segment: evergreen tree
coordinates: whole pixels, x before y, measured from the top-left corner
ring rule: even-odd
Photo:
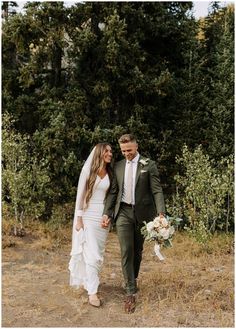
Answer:
[[[217,24],[217,36],[212,37],[216,40],[212,57],[212,67],[207,68],[209,69],[211,78],[210,82],[209,103],[209,112],[210,120],[208,128],[207,137],[209,140],[209,144],[208,151],[214,159],[218,159],[228,156],[234,152],[234,9],[233,5],[229,5],[228,7],[220,9],[218,12],[214,13],[212,20],[214,20],[206,30],[210,29]]]
[[[165,193],[172,193],[174,186],[174,175],[178,169],[174,159],[185,143],[192,149],[201,143],[214,160],[233,153],[233,89],[234,9],[214,7],[209,13],[207,19],[196,21],[191,12],[193,2],[79,2],[68,8],[59,2],[27,2],[24,12],[9,16],[3,21],[2,78],[2,103],[3,113],[10,113],[14,118],[14,128],[22,134],[30,135],[35,149],[28,151],[37,154],[37,159],[43,159],[51,180],[45,197],[47,212],[49,216],[54,204],[74,200],[76,186],[81,166],[94,144],[101,141],[110,141],[113,147],[115,158],[121,157],[117,142],[119,135],[128,131],[133,133],[137,136],[141,153],[156,160],[160,169]]]

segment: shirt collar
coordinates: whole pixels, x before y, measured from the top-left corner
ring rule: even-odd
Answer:
[[[139,159],[140,155],[138,152],[136,156],[135,157],[135,159],[134,157],[131,161],[127,160],[126,163],[130,163],[132,160],[132,163],[137,163]]]

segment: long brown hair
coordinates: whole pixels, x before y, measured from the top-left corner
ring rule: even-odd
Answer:
[[[104,161],[103,156],[107,146],[112,146],[108,143],[98,143],[96,146],[94,154],[92,161],[89,178],[88,179],[86,184],[85,203],[85,208],[89,207],[88,206],[89,201],[92,195],[93,189],[97,176],[98,172],[102,169],[104,165]],[[111,186],[112,172],[111,165],[112,164],[108,163],[106,165],[106,169],[109,177],[110,183]],[[107,192],[108,193],[110,186]]]

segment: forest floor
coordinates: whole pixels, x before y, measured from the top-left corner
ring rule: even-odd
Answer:
[[[234,327],[234,269],[233,236],[219,235],[213,238],[206,252],[185,233],[177,233],[173,241],[174,247],[162,251],[166,258],[162,263],[153,253],[153,244],[145,243],[143,258],[138,285],[140,290],[137,296],[137,307],[134,314],[125,314],[123,308],[124,292],[122,287],[123,283],[120,262],[120,254],[117,236],[115,232],[109,232],[102,272],[99,293],[103,301],[102,307],[96,308],[88,305],[86,292],[82,288],[76,290],[69,286],[69,277],[68,266],[70,250],[70,228],[64,230],[64,241],[53,240],[43,233],[37,234],[27,231],[24,237],[16,237],[3,235],[2,254],[2,327]]]

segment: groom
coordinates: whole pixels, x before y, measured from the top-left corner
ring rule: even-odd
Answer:
[[[120,149],[125,159],[116,163],[114,170],[114,175],[110,192],[107,197],[104,209],[102,221],[102,226],[107,227],[112,216],[116,224],[116,228],[121,250],[121,261],[123,274],[125,281],[126,296],[125,303],[125,313],[133,313],[135,309],[135,294],[137,291],[137,282],[142,256],[144,238],[140,231],[144,221],[149,221],[158,215],[163,216],[165,209],[163,194],[156,165],[154,161],[143,157],[138,153],[138,145],[134,136],[130,134],[125,134],[119,138]]]

